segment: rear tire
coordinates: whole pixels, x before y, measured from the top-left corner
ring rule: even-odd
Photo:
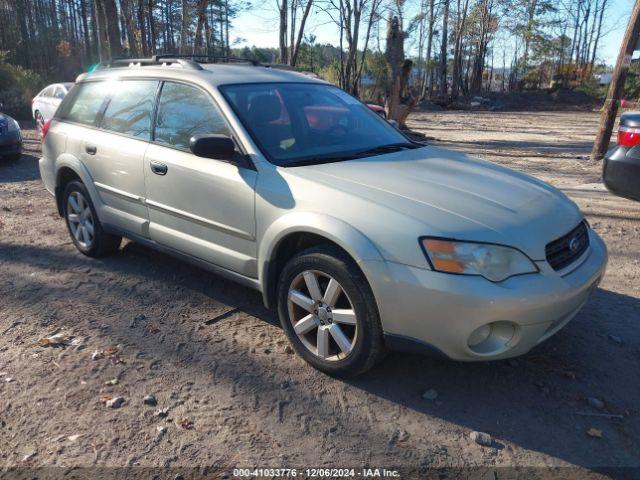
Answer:
[[[87,190],[82,182],[75,180],[68,183],[65,188],[62,201],[63,213],[71,239],[78,250],[89,257],[100,258],[113,254],[118,250],[121,243],[122,237],[109,234],[105,232],[98,218],[95,208]]]
[[[331,375],[346,377],[358,375],[372,368],[385,355],[381,324],[375,298],[365,277],[352,259],[340,249],[331,245],[323,245],[308,249],[294,256],[285,266],[280,276],[278,288],[278,310],[281,324],[294,350],[307,362],[317,369]]]

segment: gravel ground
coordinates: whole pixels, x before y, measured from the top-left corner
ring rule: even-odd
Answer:
[[[420,470],[472,466],[490,467],[491,478],[519,472],[509,467],[534,467],[525,478],[555,474],[587,478],[640,474],[640,204],[611,196],[600,184],[600,167],[587,159],[597,122],[596,113],[414,113],[409,125],[433,138],[434,143],[465,151],[532,174],[558,186],[578,202],[609,247],[610,262],[606,278],[582,312],[561,333],[518,360],[470,364],[392,353],[376,370],[353,380],[335,380],[312,369],[291,353],[274,313],[265,310],[257,293],[130,242],[117,255],[103,260],[88,259],[74,249],[52,199],[41,184],[37,167],[39,145],[34,130],[25,130],[27,153],[20,162],[0,164],[0,478],[9,478],[18,471],[1,473],[4,467],[210,467],[209,473],[237,467],[396,467],[408,478]],[[39,340],[61,332],[71,344],[61,347],[39,345]],[[491,446],[480,446],[469,435],[476,430],[492,435]],[[120,408],[108,408],[104,402],[119,396],[125,400]],[[150,393],[158,400],[155,406],[142,403]],[[430,388],[438,392],[435,399],[422,398]],[[611,467],[636,468],[611,472]]]

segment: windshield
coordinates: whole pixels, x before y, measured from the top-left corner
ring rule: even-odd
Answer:
[[[383,119],[358,100],[334,86],[308,83],[259,83],[254,84],[220,86],[221,91],[253,138],[271,162],[281,166],[292,166],[337,161],[355,158],[359,155],[389,153],[386,147],[395,146],[416,148],[411,142]]]

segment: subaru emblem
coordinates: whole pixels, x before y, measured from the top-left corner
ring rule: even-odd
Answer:
[[[579,242],[577,237],[575,237],[571,239],[569,243],[569,247],[570,251],[574,253],[578,250],[579,246]]]

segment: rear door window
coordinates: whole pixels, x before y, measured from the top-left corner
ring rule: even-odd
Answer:
[[[57,86],[55,89],[53,96],[56,99],[60,100],[64,98],[66,93],[64,89],[60,86]]]
[[[110,90],[109,84],[114,82],[89,82],[77,86],[73,91],[73,98],[67,98],[58,111],[57,118],[73,122],[92,126],[96,124],[96,120],[106,101]]]
[[[46,88],[40,93],[41,98],[42,97],[49,98],[53,96],[53,92],[55,87],[51,86],[50,86]]]
[[[106,108],[101,124],[101,128],[106,130],[136,137],[146,140],[150,139],[151,120],[158,81],[144,80],[127,80],[119,82]]]
[[[155,141],[161,143],[180,148],[188,149],[190,138],[195,135],[204,134],[219,134],[230,135],[230,131],[222,114],[209,95],[199,88],[189,85],[171,82],[165,82],[162,88],[158,108],[155,130]]]

